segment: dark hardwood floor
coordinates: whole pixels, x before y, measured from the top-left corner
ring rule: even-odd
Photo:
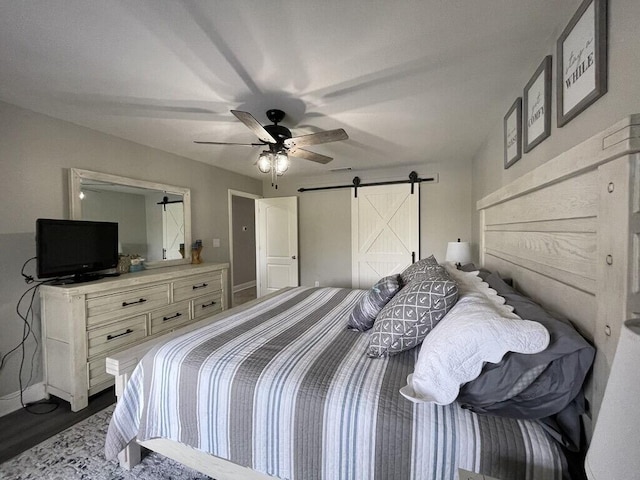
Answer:
[[[23,409],[13,412],[0,418],[0,464],[30,448],[114,403],[116,399],[113,387],[90,397],[88,407],[77,412],[71,412],[70,403],[52,396],[51,400],[58,403],[58,407],[50,413],[37,414],[31,413]],[[36,412],[48,411],[52,405],[33,405],[30,410]]]

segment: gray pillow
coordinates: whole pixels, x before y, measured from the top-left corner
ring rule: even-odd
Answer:
[[[402,281],[405,285],[419,278],[425,280],[434,278],[434,276],[441,276],[443,271],[446,274],[444,267],[440,266],[433,255],[414,263],[405,269],[401,274]]]
[[[401,280],[400,275],[396,274],[381,279],[362,297],[351,313],[346,327],[360,331],[366,331],[372,327],[376,317],[381,310],[401,288]]]
[[[457,399],[462,406],[475,412],[521,419],[537,419],[556,422],[562,415],[578,420],[583,400],[581,389],[593,361],[595,350],[566,319],[552,315],[532,300],[505,283],[495,272],[486,277],[486,282],[514,308],[514,312],[522,318],[539,322],[550,332],[550,342],[548,348],[537,354],[521,354],[510,351],[498,364],[486,363],[479,377],[463,386]],[[564,423],[560,429],[564,445],[574,451],[580,444],[579,421],[577,427]],[[528,382],[522,383],[528,376]]]
[[[417,279],[404,287],[381,311],[375,321],[370,338],[367,353],[370,357],[377,357],[393,355],[412,348],[420,344],[426,336],[445,315],[456,302],[458,297],[458,290],[457,285],[452,279],[423,280]]]

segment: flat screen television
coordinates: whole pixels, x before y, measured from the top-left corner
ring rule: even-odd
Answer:
[[[40,279],[71,277],[63,279],[60,283],[72,283],[95,280],[104,276],[101,271],[112,269],[116,267],[118,262],[118,224],[113,222],[105,222],[55,219],[36,219],[36,241],[37,275]]]

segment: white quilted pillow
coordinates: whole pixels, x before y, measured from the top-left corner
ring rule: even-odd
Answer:
[[[485,362],[498,363],[508,351],[531,354],[541,352],[548,346],[550,338],[547,329],[538,322],[523,320],[512,312],[512,308],[501,303],[505,302],[477,276],[477,272],[467,272],[453,271],[447,268],[459,287],[459,300],[442,320],[427,336],[423,343],[415,366],[414,373],[408,376],[407,385],[400,390],[405,397],[414,402],[433,402],[442,405],[452,403],[458,395],[460,386],[478,377]]]

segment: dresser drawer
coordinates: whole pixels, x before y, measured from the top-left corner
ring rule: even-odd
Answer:
[[[194,319],[198,319],[206,317],[222,311],[223,307],[222,298],[222,292],[217,292],[217,293],[198,298],[193,301],[193,309]]]
[[[173,299],[175,302],[190,299],[222,290],[222,275],[220,271],[192,277],[182,280],[177,280],[173,285]]]
[[[154,335],[166,331],[170,330],[189,322],[191,320],[190,315],[190,303],[187,301],[184,302],[173,304],[165,308],[151,312],[150,335]]]
[[[137,343],[147,335],[146,328],[147,315],[143,314],[130,318],[102,327],[91,330],[87,332],[87,350],[89,359],[97,355],[106,354],[129,344]]]
[[[128,316],[158,308],[168,304],[169,302],[169,284],[162,284],[142,288],[123,291],[115,291],[109,294],[103,295],[88,295],[86,300],[87,310],[87,325],[92,326],[119,318]]]

